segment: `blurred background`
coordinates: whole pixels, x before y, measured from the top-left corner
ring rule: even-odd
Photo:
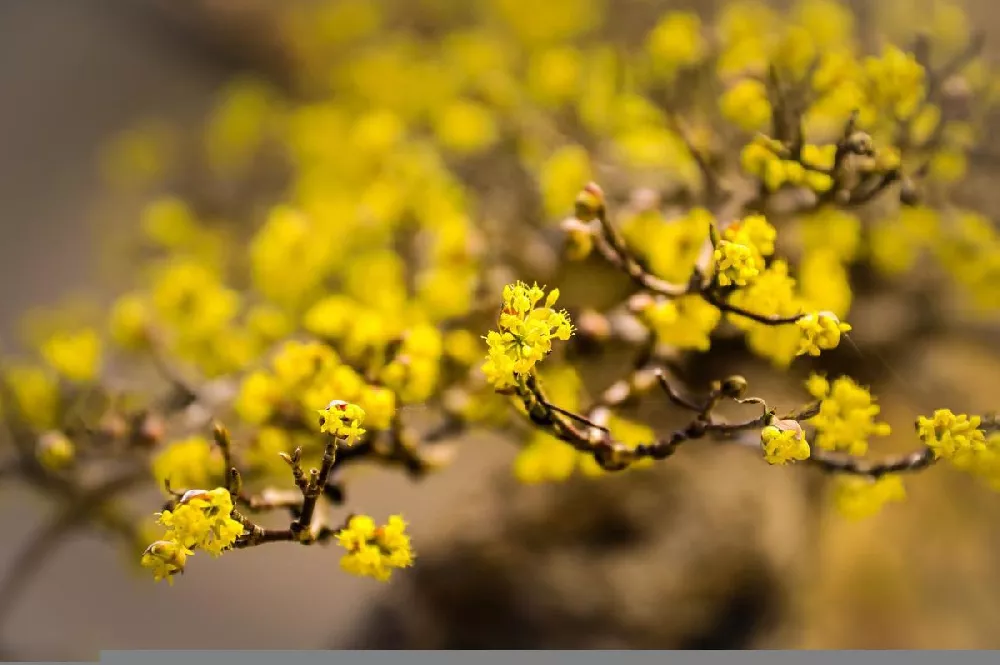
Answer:
[[[1000,497],[954,473],[936,468],[912,485],[911,500],[863,523],[846,522],[826,509],[816,477],[807,471],[769,468],[750,451],[716,447],[684,453],[648,472],[553,487],[513,488],[510,467],[516,448],[481,438],[464,442],[457,464],[421,485],[375,470],[357,481],[351,500],[376,515],[406,507],[421,564],[387,585],[343,575],[332,549],[275,545],[198,563],[172,589],[125,565],[136,555],[83,535],[65,543],[21,591],[0,622],[0,644],[9,658],[92,658],[102,649],[222,648],[273,649],[360,647],[424,648],[1000,648]],[[201,121],[224,82],[245,71],[280,81],[286,67],[268,14],[280,3],[263,0],[4,0],[0,5],[0,333],[8,338],[25,309],[80,291],[113,290],[114,259],[95,240],[135,220],[136,206],[105,197],[99,156],[117,133],[150,117],[179,128]],[[996,381],[1000,374],[996,334],[922,340],[904,360],[908,376],[919,376],[923,391],[903,390],[889,370],[877,389],[887,421],[900,426],[899,450],[913,447],[905,422],[935,407],[934,397],[959,395],[969,411],[996,409]],[[48,510],[43,500],[4,484],[0,489],[0,570],[7,569]],[[780,399],[792,389],[751,363],[742,369],[754,377],[755,392]],[[972,22],[999,37],[996,8],[984,0],[967,4]],[[996,205],[995,188],[982,187],[976,195]],[[987,163],[981,169],[985,183],[993,176]]]

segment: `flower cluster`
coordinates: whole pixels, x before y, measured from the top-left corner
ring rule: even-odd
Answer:
[[[879,513],[886,504],[904,501],[906,497],[906,490],[901,478],[897,475],[886,475],[876,479],[857,476],[850,476],[839,478],[834,488],[834,499],[837,510],[846,517],[853,520],[864,519]]]
[[[361,426],[365,419],[366,415],[363,409],[357,405],[348,403],[341,400],[336,400],[329,403],[326,409],[319,410],[321,431],[325,432],[345,441],[347,445],[351,445],[364,435],[365,431]]]
[[[766,258],[773,254],[775,247],[776,229],[761,215],[751,215],[744,219],[734,222],[726,228],[722,238],[716,245],[714,253],[716,279],[721,287],[733,286],[744,287],[756,279],[763,267]]]
[[[986,451],[986,435],[980,428],[981,420],[979,416],[970,416],[966,414],[954,414],[950,409],[939,409],[929,418],[922,415],[917,422],[917,430],[920,437],[928,447],[932,449],[936,457],[953,460],[960,464],[964,458]]]
[[[802,317],[797,323],[801,333],[799,348],[797,355],[805,355],[818,356],[823,350],[834,349],[839,345],[842,335],[852,329],[850,325],[840,321],[836,315],[831,312],[824,311],[813,314],[808,314]]]
[[[815,145],[809,144],[802,146],[801,159],[791,159],[781,157],[787,151],[782,144],[763,136],[760,136],[745,146],[741,154],[741,163],[744,170],[750,175],[760,179],[770,192],[774,192],[786,186],[793,186],[805,187],[814,192],[821,193],[829,191],[834,184],[830,172],[834,165],[836,145]]]
[[[346,527],[337,534],[338,543],[348,552],[341,557],[340,565],[345,571],[355,575],[371,577],[379,581],[388,581],[394,569],[406,568],[413,565],[414,556],[409,537],[405,532],[407,524],[400,515],[392,515],[385,525],[379,526],[368,516],[355,516],[350,519]]]
[[[301,422],[312,424],[317,407],[326,403],[328,394],[340,395],[365,413],[370,426],[376,429],[388,429],[396,410],[396,393],[380,385],[368,383],[353,366],[343,361],[332,346],[317,340],[303,342],[292,340],[281,345],[272,358],[270,370],[258,369],[246,375],[242,382],[235,404],[236,411],[245,421],[269,428],[283,419],[297,419]]]
[[[188,438],[171,442],[161,449],[152,459],[152,471],[158,485],[182,491],[193,488],[209,486],[221,480],[225,471],[222,458],[217,448],[207,439],[201,436],[193,436]]]
[[[844,451],[851,455],[862,456],[868,452],[870,439],[875,436],[882,437],[888,436],[891,431],[889,423],[875,421],[880,411],[870,392],[849,377],[839,377],[832,382],[821,376],[814,374],[808,379],[807,388],[812,397],[820,401],[819,412],[808,422],[816,429],[815,444],[824,449]]]
[[[800,424],[793,420],[780,420],[766,426],[761,431],[761,443],[765,460],[772,465],[783,465],[789,462],[808,460],[810,453],[810,448]]]
[[[558,289],[545,294],[544,290],[536,285],[530,287],[521,282],[505,286],[497,331],[490,331],[486,338],[489,349],[488,357],[482,368],[489,382],[497,389],[505,389],[515,386],[519,377],[529,374],[537,363],[551,352],[553,340],[568,340],[574,331],[567,312],[552,309],[559,297]],[[539,306],[544,296],[545,301]]]
[[[157,581],[165,579],[172,583],[172,574],[183,572],[187,557],[193,554],[195,550],[201,549],[216,557],[232,546],[244,531],[244,525],[232,517],[234,508],[229,491],[223,487],[210,490],[189,490],[180,499],[172,510],[165,510],[158,514],[158,523],[167,529],[162,538],[148,546],[142,557],[142,565],[151,569]]]

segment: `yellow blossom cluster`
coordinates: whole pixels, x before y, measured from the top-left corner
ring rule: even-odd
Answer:
[[[406,523],[400,515],[392,515],[385,525],[379,526],[368,516],[355,516],[350,519],[345,529],[341,530],[337,536],[338,543],[348,552],[341,557],[340,565],[345,571],[356,575],[371,577],[379,581],[388,581],[394,569],[406,568],[413,565],[414,552],[411,547],[410,538],[405,532]]]
[[[875,422],[880,410],[868,389],[859,385],[849,377],[843,376],[831,381],[814,373],[807,382],[807,391],[820,402],[819,411],[809,422],[816,430],[815,444],[827,450],[839,450],[855,456],[864,456],[868,451],[870,438],[874,436],[885,437],[891,433],[890,426],[884,422]]]
[[[800,425],[795,421],[777,421],[761,429],[761,442],[765,460],[772,465],[782,465],[795,461],[802,461],[808,459],[810,455],[810,448]]]
[[[950,409],[938,409],[930,418],[922,416],[917,421],[918,434],[927,446],[932,449],[936,457],[952,460],[958,465],[962,465],[979,453],[987,452],[987,444],[984,431],[980,429],[981,417],[962,414],[955,415]]]
[[[886,504],[904,501],[906,497],[905,487],[899,475],[889,474],[876,479],[860,476],[847,476],[838,478],[833,491],[835,505],[839,513],[852,520],[864,519],[879,513]]]
[[[546,295],[543,289],[535,285],[530,287],[521,281],[504,287],[502,304],[498,322],[499,330],[491,331],[486,338],[489,349],[488,357],[482,368],[489,382],[497,389],[507,389],[515,386],[519,378],[529,374],[535,365],[551,352],[553,339],[568,340],[572,334],[573,328],[566,312],[552,309],[559,296],[559,289],[553,290]]]
[[[829,172],[833,169],[837,145],[832,144],[824,145],[802,145],[801,156],[797,159],[783,158],[785,149],[782,144],[759,134],[755,139],[745,146],[741,154],[741,166],[748,174],[757,178],[773,193],[784,186],[803,186],[814,192],[821,193],[827,192],[835,184]]]
[[[180,499],[172,510],[165,510],[158,514],[158,523],[166,528],[163,537],[149,546],[142,555],[142,565],[151,569],[156,580],[166,579],[172,584],[172,575],[183,572],[187,557],[199,548],[214,556],[219,556],[234,544],[244,530],[243,524],[232,517],[234,507],[230,493],[224,487],[211,490],[189,490]]]
[[[366,414],[358,405],[345,402],[341,400],[334,400],[325,409],[319,410],[321,431],[328,433],[344,441],[349,445],[356,443],[357,439],[365,434],[365,430],[361,426],[365,419]]]
[[[193,488],[209,486],[221,480],[224,474],[223,461],[218,449],[207,439],[198,435],[171,442],[156,453],[152,459],[152,472],[160,488],[169,487],[173,490],[185,491]]]
[[[282,419],[296,419],[311,426],[315,419],[311,415],[327,404],[329,395],[337,395],[350,402],[357,403],[367,415],[370,427],[383,430],[388,427],[395,412],[395,394],[382,386],[367,383],[362,375],[348,363],[343,362],[332,346],[320,341],[303,341],[291,340],[282,344],[273,355],[268,369],[258,369],[247,374],[242,381],[234,406],[238,414],[244,421],[267,427]]]

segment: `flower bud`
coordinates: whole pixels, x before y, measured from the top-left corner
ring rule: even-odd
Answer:
[[[735,375],[729,377],[723,381],[720,387],[720,393],[727,398],[738,399],[742,397],[746,392],[748,387],[747,381],[743,376]]]
[[[42,465],[51,469],[62,469],[73,463],[75,456],[75,447],[68,437],[60,431],[50,431],[41,435],[36,446],[36,457]]]
[[[595,183],[591,182],[583,188],[577,197],[575,204],[575,214],[577,219],[583,222],[588,222],[597,218],[603,211],[605,207],[605,197],[602,189]]]
[[[561,226],[562,230],[566,233],[565,255],[572,260],[581,260],[587,257],[593,249],[593,234],[589,225],[578,219],[571,218],[564,221]]]

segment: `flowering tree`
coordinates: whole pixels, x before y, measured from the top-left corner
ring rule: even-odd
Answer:
[[[848,10],[833,0],[800,0],[786,16],[753,2],[730,2],[707,25],[695,14],[675,11],[655,16],[640,40],[598,0],[549,0],[526,9],[516,0],[437,4],[431,26],[403,30],[410,4],[336,0],[287,16],[295,77],[288,90],[241,80],[225,91],[207,124],[203,151],[170,170],[155,133],[129,133],[110,155],[112,173],[153,196],[142,217],[143,243],[151,265],[97,325],[72,321],[38,327],[30,354],[4,365],[5,476],[16,477],[62,502],[64,513],[25,554],[28,559],[69,528],[92,524],[126,540],[157,580],[173,581],[200,551],[215,557],[274,542],[339,543],[344,571],[385,581],[416,559],[401,515],[380,524],[350,507],[342,471],[358,464],[381,464],[423,477],[450,461],[452,440],[468,430],[530,425],[513,470],[526,483],[564,480],[575,473],[598,476],[665,462],[681,447],[707,438],[755,448],[769,465],[813,464],[836,475],[836,505],[849,516],[863,517],[905,497],[904,476],[943,461],[1000,488],[1000,436],[996,417],[941,410],[914,416],[913,453],[872,456],[869,441],[890,433],[868,388],[849,377],[811,372],[800,407],[782,413],[737,374],[694,387],[680,380],[679,361],[734,340],[781,371],[852,343],[851,305],[872,290],[909,288],[921,299],[948,302],[953,321],[989,314],[1000,302],[1000,238],[991,222],[953,199],[970,151],[987,125],[998,88],[958,10],[939,3],[938,34],[920,34],[904,45],[861,43]],[[619,379],[586,397],[587,355],[604,348],[629,350],[634,360]],[[557,310],[559,277],[573,263],[600,277],[590,300]],[[625,407],[643,398],[688,415],[686,426],[666,433],[625,415]],[[133,513],[121,494],[145,482],[165,492],[154,525]]]

